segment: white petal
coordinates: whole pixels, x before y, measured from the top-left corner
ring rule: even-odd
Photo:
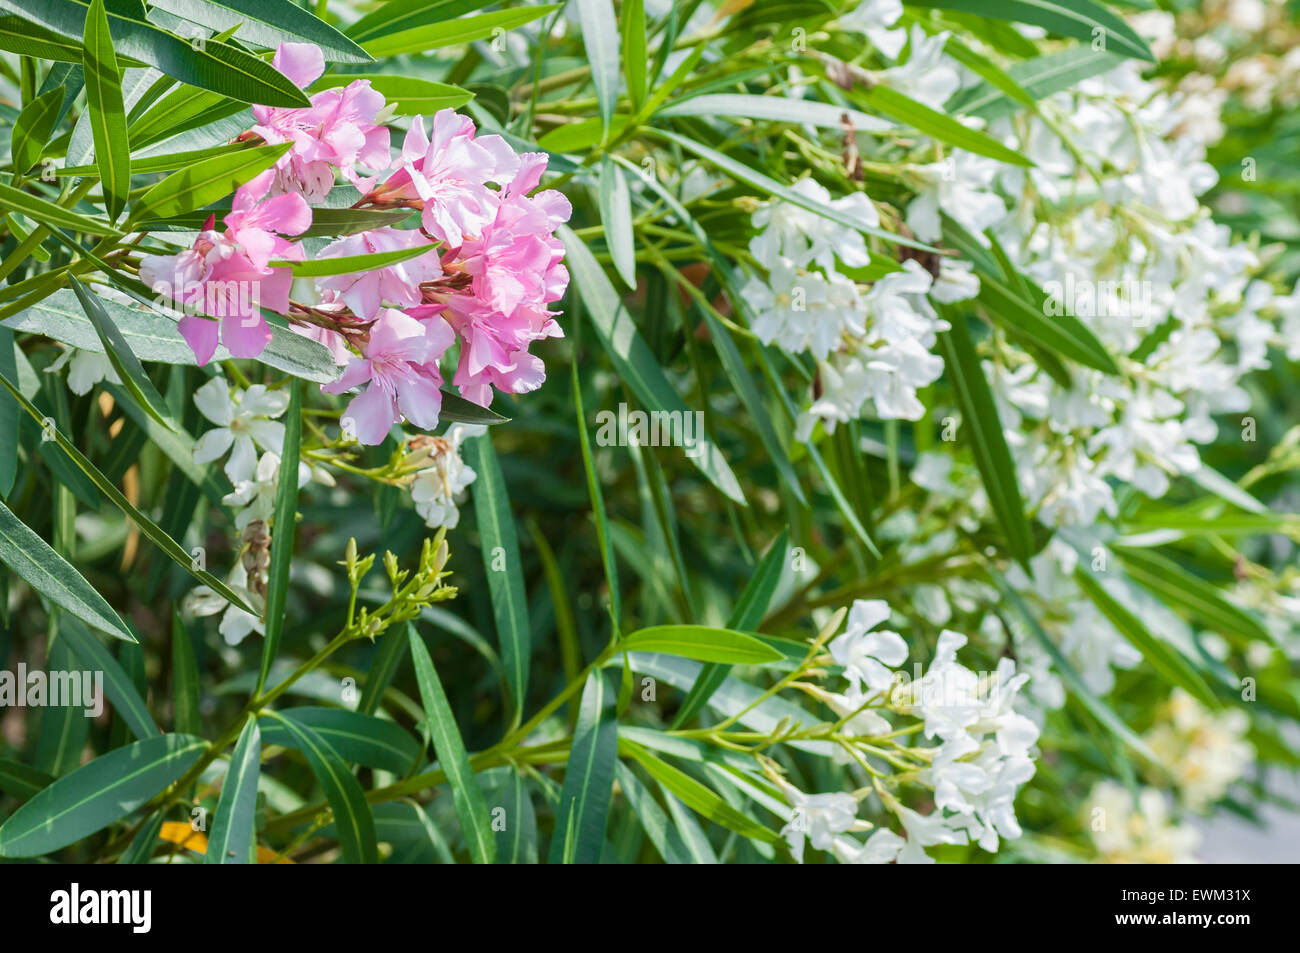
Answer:
[[[195,392],[193,399],[200,412],[208,419],[219,426],[228,426],[233,419],[234,409],[229,394],[227,382],[222,378],[214,377]]]

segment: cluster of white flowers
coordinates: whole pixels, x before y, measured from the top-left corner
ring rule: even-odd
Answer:
[[[1183,690],[1175,689],[1157,722],[1144,738],[1160,763],[1172,776],[1183,802],[1190,810],[1201,812],[1221,798],[1254,760],[1254,747],[1245,739],[1250,724],[1247,714],[1238,708],[1212,712]]]
[[[232,391],[224,377],[216,376],[196,390],[193,399],[201,414],[214,426],[197,439],[192,453],[195,464],[211,463],[230,453],[223,469],[235,488],[221,499],[233,511],[235,525],[239,532],[236,561],[226,579],[227,585],[249,605],[258,610],[264,608],[273,520],[285,426],[278,420],[289,407],[288,394],[258,385]],[[205,585],[190,591],[183,605],[191,616],[221,615],[219,630],[228,645],[236,645],[251,632],[264,632],[261,618],[234,605]],[[330,486],[334,483],[327,471],[300,461],[298,479],[300,488],[313,478]]]
[[[1101,781],[1093,789],[1080,819],[1090,833],[1102,861],[1108,863],[1167,864],[1190,864],[1196,862],[1194,852],[1200,844],[1200,835],[1194,828],[1181,826],[1172,819],[1168,801],[1158,789],[1142,787],[1135,798],[1128,788],[1112,781]]]
[[[1269,285],[1250,276],[1260,263],[1254,249],[1232,241],[1230,229],[1214,222],[1197,198],[1217,180],[1198,138],[1177,134],[1186,124],[1181,100],[1141,77],[1138,64],[1131,61],[1042,103],[1051,125],[1036,117],[996,120],[988,131],[1035,161],[1031,170],[1005,168],[990,180],[984,159],[959,160],[956,173],[982,189],[1006,198],[1006,213],[997,221],[964,222],[991,228],[1012,259],[1050,294],[1049,313],[1071,314],[1090,329],[1121,367],[1119,376],[1075,368],[1066,387],[1010,345],[999,350],[988,365],[1028,503],[1049,526],[1088,525],[1117,511],[1112,478],[1158,499],[1168,491],[1171,477],[1196,473],[1202,466],[1197,446],[1213,440],[1218,432],[1211,414],[1247,411],[1251,403],[1239,380],[1246,372],[1268,367],[1267,345],[1275,339],[1279,306]]]
[[[449,428],[444,437],[420,435],[410,441],[415,463],[422,467],[416,473],[410,485],[410,491],[416,510],[429,528],[455,529],[459,521],[459,505],[464,500],[466,489],[476,480],[476,472],[461,459],[460,448],[463,440],[481,434],[485,427],[457,424]]]
[[[793,204],[779,200],[762,205],[752,216],[757,232],[749,248],[766,275],[752,275],[741,292],[754,314],[752,330],[766,344],[775,344],[790,354],[809,353],[817,362],[820,387],[810,407],[801,415],[796,430],[797,439],[808,440],[819,420],[828,429],[861,416],[869,404],[882,419],[919,419],[925,412],[916,392],[940,377],[943,361],[932,353],[937,332],[948,329],[928,300],[953,301],[973,296],[979,289],[966,264],[944,265],[937,280],[914,260],[866,286],[843,272],[865,268],[870,260],[862,234]],[[878,212],[867,196],[860,192],[832,200],[826,189],[811,179],[800,180],[793,188],[799,193],[874,228],[879,224]]]
[[[948,630],[941,632],[935,656],[925,673],[910,681],[900,668],[909,656],[906,643],[897,632],[875,629],[891,615],[886,602],[859,600],[852,607],[846,629],[828,645],[833,661],[841,667],[847,686],[844,692],[809,691],[835,711],[849,735],[873,740],[898,733],[886,715],[919,720],[914,729],[938,745],[905,748],[921,765],[895,779],[930,790],[935,809],[925,816],[905,806],[894,792],[879,784],[874,788],[885,808],[897,817],[906,837],[881,828],[862,843],[846,834],[872,828],[857,818],[857,797],[847,793],[806,795],[782,780],[780,785],[794,812],[782,832],[796,857],[802,859],[805,839],[846,863],[933,863],[924,847],[975,843],[988,852],[996,852],[1002,839],[1017,839],[1022,833],[1013,809],[1017,790],[1034,775],[1033,749],[1040,733],[1034,722],[1014,709],[1021,689],[1029,679],[1010,658],[1001,659],[994,673],[978,673],[957,662],[957,653],[968,641],[964,635]]]

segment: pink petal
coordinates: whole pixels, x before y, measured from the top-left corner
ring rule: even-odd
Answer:
[[[292,43],[286,42],[279,45],[272,62],[276,69],[301,88],[307,87],[323,74],[325,66],[322,52],[318,46],[308,43]]]
[[[217,347],[219,326],[217,321],[194,315],[187,315],[179,320],[179,330],[195,354],[200,366],[204,365],[211,360]]]

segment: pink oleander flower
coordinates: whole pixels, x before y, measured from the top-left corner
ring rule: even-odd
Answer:
[[[301,260],[301,249],[280,235],[298,235],[310,225],[312,213],[300,195],[281,195],[266,199],[275,172],[269,169],[242,186],[235,195],[224,234],[214,231],[211,217],[191,248],[172,256],[144,256],[140,262],[139,277],[156,292],[170,297],[186,311],[178,326],[202,366],[212,359],[219,341],[236,357],[258,357],[270,341],[271,331],[260,309],[265,307],[282,314],[288,310],[292,275],[290,269],[269,267],[272,258]]]
[[[455,254],[444,259],[444,271],[470,275],[468,294],[432,289],[425,300],[445,305],[444,315],[463,341],[454,381],[465,398],[485,406],[491,402],[492,387],[510,393],[524,393],[539,388],[545,376],[541,360],[526,352],[532,341],[563,334],[548,305],[564,296],[569,274],[562,264],[564,247],[553,231],[571,215],[571,204],[559,193],[550,189],[530,196],[548,162],[544,154],[527,153],[520,157],[518,172],[503,189],[496,214],[478,237],[465,243]]]
[[[420,284],[441,277],[442,271],[438,249],[418,230],[402,230],[383,226],[332,242],[321,251],[319,258],[342,257],[396,251],[425,245],[430,253],[389,266],[361,273],[332,276],[317,281],[320,287],[338,292],[342,299],[356,316],[367,320],[373,319],[383,305],[401,308],[414,307],[422,303]]]
[[[365,389],[350,401],[342,417],[343,427],[362,444],[377,445],[384,440],[393,425],[404,418],[423,430],[436,427],[441,407],[441,376],[437,362],[454,340],[454,332],[437,316],[422,320],[393,309],[382,309],[369,328],[369,336],[359,357],[353,357],[339,379],[321,387],[324,393],[338,394],[364,385]]]
[[[253,112],[257,122],[250,131],[270,144],[293,142],[292,148],[275,164],[275,192],[299,193],[310,203],[321,201],[333,189],[336,168],[364,193],[373,182],[362,178],[355,169],[359,165],[377,172],[388,168],[390,160],[390,136],[388,128],[376,122],[385,104],[384,97],[365,80],[357,80],[345,87],[323,91],[312,96],[309,108],[290,108],[253,105]],[[281,43],[274,57],[273,66],[304,90],[322,75],[325,67],[322,53],[315,44]]]
[[[422,201],[422,225],[427,233],[453,250],[467,239],[476,238],[495,217],[501,194],[489,187],[488,183],[503,185],[511,180],[519,167],[519,158],[504,139],[495,135],[476,137],[472,119],[447,108],[434,115],[432,137],[426,135],[422,117],[415,117],[405,138],[398,170],[380,188],[379,192],[388,200]]]

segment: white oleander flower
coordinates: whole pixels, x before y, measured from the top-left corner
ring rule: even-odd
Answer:
[[[44,370],[48,373],[55,373],[67,365],[68,370],[66,380],[69,389],[78,396],[84,396],[98,383],[104,380],[116,385],[121,383],[108,357],[104,354],[92,351],[68,347],[54,362]]]
[[[212,462],[231,450],[224,470],[235,486],[252,479],[258,461],[257,452],[258,448],[278,455],[283,446],[284,424],[273,419],[283,415],[289,404],[289,397],[285,392],[268,390],[264,385],[254,385],[243,391],[236,389],[232,395],[225,378],[215,377],[195,391],[194,401],[201,413],[216,426],[203,434],[194,445],[194,461],[199,464]]]
[[[1171,864],[1196,863],[1194,853],[1200,842],[1200,834],[1195,829],[1181,826],[1171,820],[1168,803],[1160,790],[1145,787],[1139,791],[1136,805],[1133,796],[1126,787],[1111,781],[1101,781],[1094,787],[1086,803],[1081,819],[1092,838],[1101,860],[1106,863]]]

